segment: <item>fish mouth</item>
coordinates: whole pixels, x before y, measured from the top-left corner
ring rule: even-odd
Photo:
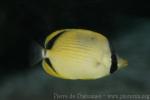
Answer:
[[[117,57],[118,63],[118,68],[121,68],[129,66],[128,65],[128,61],[127,60],[123,58]]]

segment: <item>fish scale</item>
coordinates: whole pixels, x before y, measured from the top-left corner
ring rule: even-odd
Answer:
[[[82,48],[84,47],[81,48],[77,46],[78,47],[74,46],[62,46],[64,47],[60,47],[57,52],[57,48],[55,51],[56,52],[62,53],[66,54],[64,53],[71,54],[68,56],[72,56],[71,55],[77,58],[77,57],[82,58],[86,59],[84,58],[86,57],[90,57],[91,59],[90,55],[94,55],[91,57],[96,59],[95,55],[96,56],[97,56],[96,52],[93,52],[91,48],[91,50],[85,49]]]

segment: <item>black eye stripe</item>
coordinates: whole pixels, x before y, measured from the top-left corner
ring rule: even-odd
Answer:
[[[48,58],[43,59],[45,60],[45,61],[54,72],[57,73],[57,72]]]
[[[66,32],[67,31],[63,31],[59,33],[50,40],[46,45],[46,49],[51,49],[53,46],[55,42],[62,34]]]
[[[111,64],[110,73],[114,73],[117,69],[118,68],[117,63],[117,58],[115,54],[112,54],[111,59],[112,64],[111,62]]]
[[[118,68],[118,66],[117,63],[118,65],[117,57],[115,53],[115,49],[113,48],[113,44],[109,41],[111,53],[111,63],[110,72],[111,74],[115,72]]]

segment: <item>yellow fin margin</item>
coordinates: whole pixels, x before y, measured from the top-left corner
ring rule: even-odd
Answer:
[[[58,34],[65,30],[66,29],[61,29],[63,30],[56,31],[52,33],[46,38],[45,42],[44,46],[45,44],[45,48],[46,46],[49,41],[50,40]]]
[[[61,78],[64,79],[68,79],[64,77],[63,77],[57,73],[53,71],[47,63],[43,60],[42,63],[43,68],[46,73],[55,77]]]

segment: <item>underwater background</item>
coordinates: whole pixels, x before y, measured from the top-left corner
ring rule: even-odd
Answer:
[[[139,1],[129,0],[60,0],[44,0],[40,1],[32,0],[6,0],[4,1],[0,1],[0,100],[117,100],[150,100],[150,31],[150,3],[146,2],[146,0]],[[105,34],[110,40],[114,47],[116,52],[121,56],[127,59],[129,63],[128,67],[118,71],[111,75],[100,79],[87,81],[79,80],[74,81],[72,80],[64,80],[52,77],[46,74],[43,70],[41,65],[34,66],[30,66],[30,56],[31,48],[32,41],[37,41],[41,45],[43,45],[45,37],[52,32],[59,29],[63,29],[65,28],[82,28],[87,29],[101,33]]]

